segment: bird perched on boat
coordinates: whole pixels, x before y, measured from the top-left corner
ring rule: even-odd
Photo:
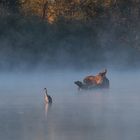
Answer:
[[[108,89],[109,87],[109,79],[106,77],[107,69],[102,70],[104,71],[98,73],[98,74],[94,76],[95,75],[86,76],[83,80],[83,82],[79,81],[78,81],[73,82],[77,85],[79,90],[82,89],[104,89],[104,88]]]
[[[45,94],[44,99],[46,104],[47,103],[52,103],[52,99],[50,95],[48,95],[47,88],[44,88]]]

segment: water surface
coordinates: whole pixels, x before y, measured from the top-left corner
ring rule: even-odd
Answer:
[[[55,73],[31,74],[1,74],[0,91],[0,139],[5,140],[74,140],[133,140],[140,140],[140,85],[139,87],[140,80],[140,76],[137,74],[133,75],[130,73],[121,73],[123,74],[110,73],[108,76],[111,82],[111,88],[108,90],[84,91],[78,93],[77,88],[73,83],[74,80],[81,80],[86,73]],[[44,104],[43,93],[43,88],[47,86],[49,93],[53,99],[53,104],[50,106]]]

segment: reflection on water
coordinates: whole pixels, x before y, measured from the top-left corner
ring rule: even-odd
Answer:
[[[139,90],[140,92],[140,87],[136,85],[134,88],[129,88],[129,86],[125,85],[122,88],[122,84],[116,86],[116,82],[112,80],[112,88],[109,90],[86,91],[81,92],[77,92],[75,85],[68,84],[64,87],[56,85],[55,88],[50,89],[53,100],[53,105],[44,104],[43,96],[41,93],[41,89],[44,89],[39,85],[37,86],[38,83],[33,82],[29,87],[29,85],[25,83],[16,87],[13,86],[6,89],[3,84],[1,85],[0,92],[0,138],[3,140],[68,140],[86,140],[84,139],[93,140],[140,140],[140,98]],[[35,88],[29,88],[30,86],[34,87]]]

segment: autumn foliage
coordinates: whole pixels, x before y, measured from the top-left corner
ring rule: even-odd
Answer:
[[[102,18],[106,17],[110,18],[113,20],[123,19],[122,20],[121,22],[125,21],[128,15],[130,18],[131,16],[137,18],[140,16],[140,2],[137,0],[110,0],[2,0],[2,2],[0,2],[0,6],[1,5],[10,9],[17,9],[23,14],[27,16],[37,16],[43,19],[43,20],[47,20],[49,23],[53,23],[58,21],[59,19],[72,20],[85,21],[94,20],[97,16]]]

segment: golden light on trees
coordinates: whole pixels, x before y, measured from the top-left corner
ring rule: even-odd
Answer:
[[[26,15],[36,15],[40,17],[42,17],[43,20],[48,20],[49,23],[53,23],[54,22],[58,19],[62,17],[65,19],[72,20],[85,20],[89,18],[93,18],[96,14],[100,13],[99,9],[101,9],[98,7],[103,7],[107,8],[110,7],[114,0],[21,0],[21,4],[23,13]]]
[[[110,7],[112,3],[112,0],[104,0],[104,6],[106,7]]]
[[[53,1],[49,0],[51,1],[47,0],[21,0],[21,4],[23,13],[26,15],[34,15],[44,18],[42,19],[47,19],[50,23],[54,22],[56,16],[55,15],[55,11],[53,6],[52,8],[52,5]]]
[[[41,9],[43,2],[43,0],[21,0],[21,4],[23,13],[26,15],[30,14],[31,15],[35,14],[39,16],[40,16],[42,12]]]

